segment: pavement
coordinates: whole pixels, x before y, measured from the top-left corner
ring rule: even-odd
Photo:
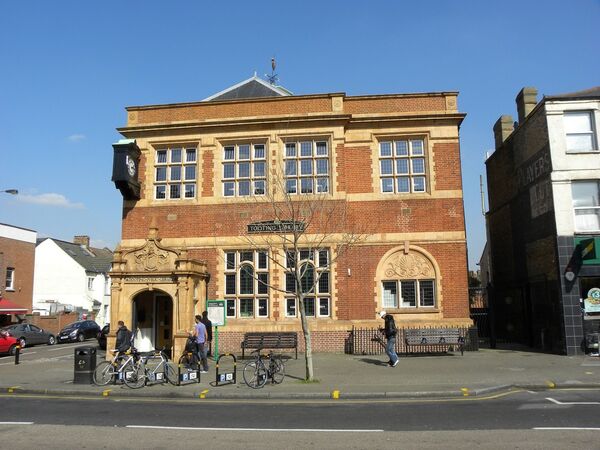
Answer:
[[[238,360],[236,365],[237,383],[216,385],[215,361],[209,359],[210,373],[201,375],[200,382],[177,386],[166,384],[153,384],[135,390],[119,384],[101,387],[90,384],[74,384],[74,355],[29,359],[25,350],[16,366],[13,359],[0,358],[0,393],[81,396],[220,399],[366,399],[474,397],[518,389],[537,390],[564,388],[600,388],[600,356],[566,356],[538,353],[525,349],[482,349],[475,352],[453,353],[438,355],[401,356],[399,364],[394,368],[387,366],[385,355],[356,355],[317,353],[313,355],[315,382],[304,383],[305,367],[304,354],[299,354],[297,361],[292,354],[284,354],[286,365],[286,375],[283,383],[274,385],[268,384],[261,389],[252,389],[244,384],[242,373],[246,360]],[[223,357],[218,365],[220,373],[234,373],[233,358]],[[103,359],[103,352],[98,351],[98,362]]]

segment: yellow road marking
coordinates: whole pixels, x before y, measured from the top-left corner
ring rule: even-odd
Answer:
[[[463,396],[467,397],[468,396],[470,395],[469,390],[468,388],[461,388],[461,390],[463,394]]]
[[[200,393],[199,398],[204,399],[206,398],[206,394],[210,391],[207,389],[204,390]]]
[[[20,386],[12,386],[7,389],[8,394],[9,393],[13,393],[18,389],[22,387]]]
[[[546,383],[547,386],[552,389],[556,387],[555,383],[549,380],[547,380]]]
[[[113,390],[111,389],[107,389],[103,391],[102,394],[103,397],[108,397],[110,393]]]
[[[339,399],[340,391],[338,390],[333,390],[331,397],[333,399]]]

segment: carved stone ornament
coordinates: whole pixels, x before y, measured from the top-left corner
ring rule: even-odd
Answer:
[[[136,266],[140,269],[149,272],[153,272],[158,270],[168,263],[169,257],[168,259],[169,253],[168,252],[159,248],[156,244],[154,240],[148,240],[147,244],[141,250],[134,252],[133,257],[134,255]]]
[[[432,278],[435,272],[431,263],[424,257],[418,254],[412,252],[407,254],[401,253],[396,253],[388,258],[384,265],[386,278]]]

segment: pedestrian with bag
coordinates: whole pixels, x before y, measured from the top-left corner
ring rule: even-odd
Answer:
[[[212,340],[213,336],[212,331],[212,323],[208,317],[208,315],[207,311],[203,311],[202,313],[202,317],[201,322],[205,325],[207,333],[207,341],[205,345],[205,350],[206,356],[212,356]]]
[[[379,330],[385,335],[387,340],[386,351],[387,356],[388,355],[389,359],[388,363],[390,367],[396,367],[399,361],[398,355],[396,354],[395,347],[397,332],[397,330],[393,316],[386,313],[383,309],[379,314],[382,319],[384,319],[384,328]]]

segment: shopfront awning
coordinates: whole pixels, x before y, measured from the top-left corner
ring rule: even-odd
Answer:
[[[28,309],[14,303],[5,298],[0,298],[0,314],[8,314],[17,315],[26,314],[28,311]]]

